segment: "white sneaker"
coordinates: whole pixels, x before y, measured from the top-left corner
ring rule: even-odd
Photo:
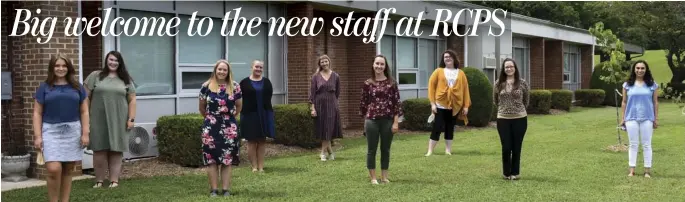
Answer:
[[[331,153],[329,156],[330,161],[331,160],[335,160],[335,153]]]
[[[326,161],[327,159],[326,160],[326,155],[324,154],[320,154],[321,161]]]
[[[432,152],[429,152],[424,155],[427,157],[432,155]]]
[[[371,180],[371,184],[377,185],[378,184],[379,184],[377,180]]]

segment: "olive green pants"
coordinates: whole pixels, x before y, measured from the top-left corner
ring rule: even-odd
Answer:
[[[364,130],[366,134],[367,142],[367,169],[375,169],[376,163],[376,153],[378,146],[379,140],[380,138],[381,165],[381,170],[386,170],[389,168],[390,152],[391,145],[393,137],[392,129],[393,119],[377,119],[375,120],[365,119]]]

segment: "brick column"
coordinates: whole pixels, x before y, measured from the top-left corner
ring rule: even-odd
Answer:
[[[347,39],[347,64],[348,66],[346,82],[344,87],[347,88],[345,99],[345,103],[348,103],[347,114],[347,118],[348,128],[363,128],[363,119],[360,115],[359,106],[361,95],[362,87],[366,79],[371,78],[374,56],[377,55],[376,50],[377,43],[363,43],[363,36],[349,36]],[[375,13],[360,13],[359,17],[375,17]]]
[[[548,40],[544,42],[545,46],[545,68],[544,66],[545,74],[545,89],[563,89],[563,42],[558,40],[552,41]]]
[[[456,33],[451,34],[453,35],[447,36],[446,43],[446,48],[455,51],[457,54],[458,59],[460,63],[459,66],[464,68],[465,64],[464,39],[466,37],[456,35]],[[465,26],[463,25],[458,25],[457,29],[459,34],[460,33],[464,33]],[[441,53],[445,50],[440,50],[437,54],[443,54]]]
[[[590,45],[582,45],[581,47],[580,45],[581,53],[581,84],[581,88],[584,89],[588,89],[590,88],[590,84],[593,65],[592,67],[592,62],[594,58],[594,55],[592,51],[592,46]]]
[[[315,37],[307,37],[299,35],[286,38],[288,47],[287,56],[287,67],[288,81],[287,85],[288,93],[288,102],[289,104],[308,102],[309,87],[311,82],[311,76],[316,65],[315,56],[314,41]],[[312,4],[307,2],[302,3],[288,4],[287,7],[287,14],[288,18],[296,17],[312,19],[314,12]],[[300,25],[292,30],[301,30]]]
[[[530,83],[532,89],[545,89],[545,51],[544,38],[535,37],[533,38],[529,38],[530,52],[530,73],[531,79]]]
[[[78,46],[79,42],[77,36],[65,36],[63,20],[67,17],[74,19],[78,16],[78,1],[27,1],[17,8],[29,9],[32,13],[32,17],[37,17],[42,20],[47,17],[57,17],[58,21],[51,40],[45,44],[39,44],[35,37],[28,35],[21,37],[14,37],[13,40],[20,44],[16,57],[22,58],[21,64],[15,75],[16,86],[14,92],[19,96],[18,100],[22,106],[15,110],[15,119],[21,123],[20,125],[28,151],[32,154],[31,166],[27,174],[31,177],[36,177],[42,179],[46,177],[47,173],[44,166],[37,166],[35,163],[35,149],[33,145],[32,113],[34,100],[33,96],[40,82],[44,81],[47,76],[47,68],[51,55],[58,53],[62,53],[71,59],[77,71],[78,77],[78,59],[79,53]],[[75,174],[81,174],[81,165],[79,162],[74,171]],[[41,13],[37,14],[35,9],[41,9]],[[13,22],[15,19],[9,19]],[[12,14],[12,18],[16,15]]]
[[[82,34],[82,56],[83,74],[84,78],[94,71],[98,70],[103,68],[104,57],[102,47],[103,44],[101,32],[100,32],[95,36],[90,36],[87,34]],[[82,16],[88,19],[98,17],[102,18],[101,13],[98,9],[102,7],[102,1],[82,1]],[[92,33],[94,33],[102,28],[98,26],[93,28]]]

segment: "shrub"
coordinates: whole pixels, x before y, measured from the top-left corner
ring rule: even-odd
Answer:
[[[551,107],[552,92],[548,90],[531,90],[530,93],[530,97],[529,104],[527,108],[527,113],[532,114],[549,114],[549,111]]]
[[[575,97],[577,101],[580,106],[591,107],[600,107],[605,99],[605,91],[601,89],[580,89],[575,91]]]
[[[201,129],[203,122],[203,117],[196,113],[192,114],[188,114],[164,116],[160,117],[157,121],[157,136],[159,155],[160,160],[184,166],[198,167],[202,165],[202,148]]]
[[[493,104],[492,110],[491,121],[496,121],[497,119],[498,110],[497,105]]]
[[[590,85],[590,89],[600,89],[604,90],[606,97],[605,95],[603,99],[602,104],[610,106],[616,106],[618,103],[619,107],[621,103],[621,97],[614,94],[616,89],[622,92],[622,86],[623,82],[613,83],[609,83],[602,80],[600,76],[607,76],[611,73],[600,65],[602,64],[596,64],[593,72],[591,76]],[[630,69],[630,61],[626,61],[626,64],[623,65],[623,69]],[[618,98],[618,102],[614,101]]]
[[[162,116],[158,118],[156,127],[159,155],[160,160],[184,166],[195,167],[202,166],[202,145],[201,130],[204,119],[199,113],[190,113],[186,114]],[[236,117],[238,125],[240,121],[239,117]],[[240,130],[238,130],[239,138],[240,136]]]
[[[430,100],[427,98],[415,98],[413,99],[408,99],[402,102],[402,109],[404,113],[403,120],[401,126],[405,129],[415,131],[432,131],[432,125],[426,122],[428,118],[431,114],[431,109]]]
[[[479,69],[471,67],[465,67],[463,70],[467,78],[469,85],[470,96],[472,105],[469,109],[469,112],[467,116],[469,120],[469,125],[479,127],[487,126],[491,120],[493,105],[493,86],[486,75]]]
[[[551,94],[551,108],[553,109],[557,109],[569,111],[571,107],[572,103],[573,96],[573,92],[569,90],[550,90]]]
[[[275,142],[281,144],[291,146],[297,146],[305,148],[314,148],[320,145],[320,141],[314,137],[314,123],[308,103],[301,103],[299,104],[280,104],[274,106],[275,120]]]

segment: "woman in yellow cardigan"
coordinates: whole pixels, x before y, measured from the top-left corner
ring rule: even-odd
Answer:
[[[441,131],[445,133],[446,147],[445,151],[446,155],[451,155],[451,147],[456,120],[463,120],[465,124],[468,124],[467,113],[471,104],[468,81],[464,72],[459,67],[459,62],[454,51],[450,50],[446,50],[442,55],[442,59],[439,67],[432,74],[429,80],[428,91],[428,96],[431,103],[431,107],[432,113],[435,117],[433,124],[433,128],[429,142],[428,151],[425,156],[430,156],[439,139]]]

